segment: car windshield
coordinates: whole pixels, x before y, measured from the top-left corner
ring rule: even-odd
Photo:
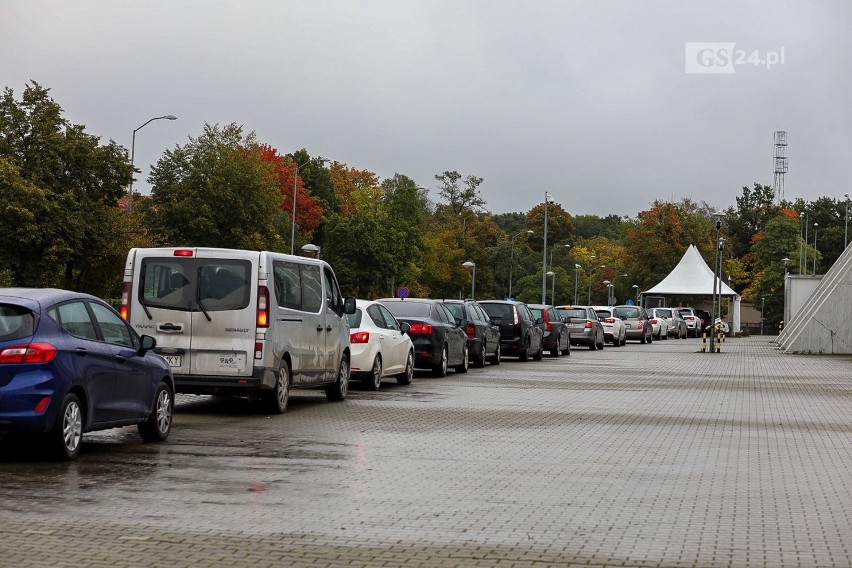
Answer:
[[[362,320],[362,315],[363,315],[362,311],[359,307],[354,314],[347,314],[350,329],[355,329],[359,328]]]
[[[20,306],[0,304],[0,341],[8,341],[15,340],[33,335],[35,328],[36,316],[29,310]]]
[[[463,309],[463,305],[458,303],[445,303],[444,306],[451,312],[452,316],[456,319],[464,319]]]
[[[586,319],[586,313],[584,309],[559,309],[559,311],[563,317],[577,318]]]
[[[619,307],[614,309],[614,316],[621,318],[640,318],[641,316],[640,311],[638,307],[631,307]]]
[[[425,302],[409,301],[401,301],[399,302],[389,302],[383,305],[397,318],[428,318],[431,311],[431,304]]]

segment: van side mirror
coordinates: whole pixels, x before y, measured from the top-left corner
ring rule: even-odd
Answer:
[[[142,335],[140,339],[141,339],[139,352],[142,354],[155,348],[156,346],[156,340],[154,337],[147,335]]]
[[[353,297],[346,297],[344,300],[344,314],[352,314],[356,313],[356,299]]]

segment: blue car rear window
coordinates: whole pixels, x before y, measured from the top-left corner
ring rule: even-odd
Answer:
[[[10,341],[19,339],[33,335],[35,328],[36,316],[29,310],[21,306],[4,304],[0,304],[0,341]]]

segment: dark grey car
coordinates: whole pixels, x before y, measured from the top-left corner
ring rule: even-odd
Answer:
[[[478,302],[494,323],[498,325],[500,329],[502,355],[517,356],[520,361],[527,361],[531,357],[539,361],[543,356],[543,350],[542,333],[526,304],[522,302],[501,300],[487,300]]]
[[[468,337],[468,341],[470,360],[474,367],[483,368],[487,359],[493,365],[499,365],[501,357],[500,332],[499,327],[491,321],[490,317],[476,301],[469,300],[444,300],[443,303],[455,318]]]

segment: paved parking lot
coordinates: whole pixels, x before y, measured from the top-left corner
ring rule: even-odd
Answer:
[[[346,403],[327,403],[321,393],[298,393],[285,416],[255,415],[244,402],[182,396],[171,439],[164,445],[142,445],[131,429],[90,435],[77,463],[57,464],[37,460],[24,449],[0,445],[0,566],[572,566],[852,566],[852,357],[781,355],[765,337],[729,339],[720,354],[697,354],[701,340],[673,340],[594,351],[575,347],[571,356],[526,363],[506,359],[502,365],[436,379],[420,374],[408,388],[386,382],[377,393],[355,388]]]

